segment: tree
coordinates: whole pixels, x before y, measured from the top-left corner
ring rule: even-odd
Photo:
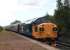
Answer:
[[[47,17],[46,18],[48,21],[50,19],[50,15],[48,14],[47,14],[43,17]]]
[[[68,0],[64,0],[64,6],[65,6],[69,7],[70,5],[70,3],[69,5],[70,1]]]
[[[2,28],[4,27],[0,26],[0,32],[4,29]]]
[[[59,28],[63,27],[64,23],[63,17],[64,18],[63,5],[61,1],[62,0],[57,0],[57,9],[55,11],[54,17],[57,24],[58,24]]]
[[[47,14],[43,17],[45,17],[47,21],[51,21],[51,22],[55,23],[54,18],[54,16]]]
[[[70,25],[69,27],[70,23],[70,9],[69,5],[70,7],[69,0],[65,0],[64,2],[64,6],[65,16],[66,20],[65,18],[66,26],[66,27],[70,29]]]
[[[61,0],[57,0],[57,9],[55,11],[54,17],[57,24],[58,24],[59,28],[64,28],[65,32],[68,32],[70,29],[70,9],[68,0],[65,0],[63,5],[62,1],[61,3]]]
[[[57,0],[57,8],[58,10],[62,9],[62,4],[61,0]]]

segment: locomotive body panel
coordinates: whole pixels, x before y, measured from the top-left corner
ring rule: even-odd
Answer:
[[[31,26],[32,27],[30,24],[26,24],[24,25],[22,24],[19,26],[20,30],[19,28],[19,33],[22,34],[29,36],[32,36]]]

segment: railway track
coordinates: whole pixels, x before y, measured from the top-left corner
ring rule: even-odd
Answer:
[[[57,41],[56,40],[57,45],[56,43],[56,48],[59,48],[61,50],[70,50],[70,44]],[[46,42],[42,42],[47,44],[49,43]]]
[[[60,42],[57,41],[57,48],[58,48],[62,50],[70,50],[70,44],[66,43]]]
[[[60,45],[65,46],[70,48],[70,44],[61,42],[56,41],[58,42],[56,42],[58,47]]]

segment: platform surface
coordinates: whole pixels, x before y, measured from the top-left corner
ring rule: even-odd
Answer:
[[[2,31],[1,33],[0,31],[0,50],[48,50],[49,47],[47,45],[47,48],[45,48],[39,45],[34,42],[35,43],[31,42],[31,39],[30,41],[26,39],[19,36],[17,36],[19,35],[13,32],[6,31]],[[50,50],[55,50],[55,49],[51,47],[52,49]],[[57,50],[57,49],[56,48],[56,50]]]

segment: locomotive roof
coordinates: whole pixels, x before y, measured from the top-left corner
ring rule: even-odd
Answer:
[[[46,17],[41,17],[32,22],[32,24],[37,24],[35,25],[39,24],[44,23],[48,21]]]
[[[27,24],[30,24],[38,19],[39,18],[32,18],[34,19],[30,19],[24,22]]]

